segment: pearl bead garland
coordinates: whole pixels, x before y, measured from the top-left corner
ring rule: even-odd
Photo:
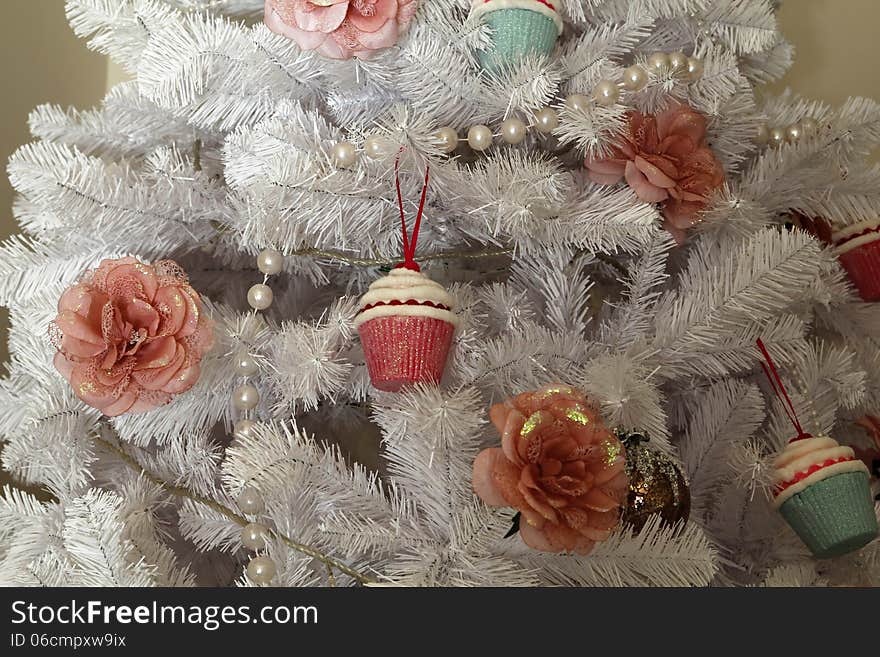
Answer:
[[[255,556],[249,563],[246,570],[248,578],[256,584],[260,585],[269,584],[276,574],[276,567],[273,561],[265,556]]]
[[[590,100],[585,95],[579,94],[574,94],[565,99],[565,106],[569,109],[575,111],[586,111],[590,104]]]
[[[770,131],[770,142],[772,146],[778,146],[786,142],[786,131],[782,128],[772,128]]]
[[[268,531],[267,527],[259,523],[251,522],[242,529],[241,536],[241,541],[243,546],[248,549],[256,551],[265,549],[267,541]]]
[[[648,79],[647,72],[640,66],[634,65],[629,67],[624,71],[622,83],[625,90],[637,92],[641,90],[647,85]]]
[[[616,104],[619,98],[619,90],[617,84],[607,80],[603,80],[598,83],[594,89],[593,95],[593,99],[599,106],[610,106]]]
[[[458,147],[459,141],[457,132],[452,127],[443,127],[434,135],[435,139],[439,142],[438,145],[441,151],[445,153],[451,153]]]
[[[233,424],[233,440],[245,440],[253,438],[257,423],[248,416],[260,403],[260,391],[247,380],[259,374],[260,366],[257,358],[244,350],[235,356],[234,371],[242,379],[231,395],[234,408],[241,412],[241,416]],[[254,313],[269,308],[274,297],[271,288],[267,285],[269,277],[280,273],[284,268],[284,257],[278,250],[265,249],[257,257],[257,267],[263,275],[263,282],[251,286],[246,298]],[[246,568],[247,577],[256,585],[270,584],[277,571],[274,561],[268,555],[258,554],[251,559]],[[266,550],[270,529],[259,522],[251,521],[242,528],[240,537],[243,548],[255,551]],[[236,502],[242,514],[252,516],[262,513],[265,509],[265,503],[259,491],[252,486],[245,486],[237,496]],[[334,147],[334,158],[339,166],[350,166],[356,159],[356,151],[353,145],[347,142],[341,142]],[[388,141],[380,137],[364,145],[368,156],[374,158],[384,157],[387,153]]]
[[[559,126],[559,120],[558,113],[552,107],[545,107],[535,112],[535,126],[539,133],[549,134]]]
[[[492,131],[486,125],[477,125],[470,128],[467,138],[468,143],[473,150],[478,151],[485,151],[492,145],[493,139]]]
[[[247,299],[250,306],[256,310],[265,310],[269,308],[273,301],[273,292],[266,284],[256,284],[250,288],[247,294]]]
[[[245,384],[236,388],[233,393],[233,403],[236,409],[241,410],[253,410],[259,404],[260,398],[259,391],[253,385]]]
[[[232,401],[235,409],[241,411],[242,415],[234,422],[233,433],[234,440],[250,437],[256,424],[254,420],[248,417],[248,412],[256,408],[260,400],[260,395],[257,387],[245,381],[259,373],[259,361],[244,349],[235,355],[234,372],[243,379],[233,392]],[[263,282],[253,285],[246,294],[248,302],[255,312],[265,310],[271,306],[274,296],[272,290],[267,284],[270,276],[280,273],[284,267],[284,256],[275,249],[268,248],[261,251],[256,260],[257,267],[263,275]]]
[[[786,143],[795,143],[806,137],[816,133],[820,126],[817,120],[812,117],[804,117],[799,121],[786,126],[771,127],[766,124],[761,124],[758,128],[755,138],[755,143],[760,146],[764,146],[769,145],[773,147],[779,147]]]
[[[501,136],[505,143],[512,145],[517,145],[523,142],[527,135],[527,125],[522,121],[515,118],[510,118],[503,122],[501,126]]]
[[[652,72],[656,75],[661,75],[666,72],[670,67],[670,57],[665,53],[659,52],[651,55],[646,62],[648,70]]]
[[[257,425],[257,424],[254,420],[246,419],[241,419],[235,422],[233,428],[233,436],[237,439],[248,438],[254,435],[253,432]]]
[[[245,353],[246,354],[241,354],[236,358],[235,367],[236,374],[245,377],[251,377],[259,371],[259,367],[255,360],[250,355]]]
[[[335,144],[332,150],[332,153],[335,165],[340,168],[347,168],[353,166],[358,159],[358,155],[354,145],[346,141],[342,141]]]
[[[629,92],[639,92],[648,84],[650,75],[659,76],[671,74],[679,78],[692,81],[698,80],[704,70],[702,60],[677,51],[672,53],[658,52],[649,55],[644,65],[634,64],[625,69],[619,80],[600,80],[588,95],[576,93],[565,98],[564,107],[571,111],[589,111],[591,106],[610,107],[618,103],[622,90]],[[550,135],[560,124],[559,114],[555,108],[547,106],[536,110],[531,124],[527,125],[520,117],[509,117],[502,122],[497,135],[489,126],[481,124],[472,126],[467,130],[465,140],[473,151],[486,152],[493,146],[497,136],[504,144],[515,146],[525,142],[532,127],[539,134]],[[386,136],[374,135],[365,138],[362,151],[371,159],[382,159],[393,153],[397,147]],[[458,147],[462,140],[457,130],[450,126],[442,126],[433,134],[434,142],[439,151],[445,154],[452,154]],[[339,168],[347,168],[354,165],[358,158],[358,151],[354,144],[341,140],[333,146],[333,160]],[[249,293],[249,301],[253,307],[262,310],[269,307],[272,301],[271,290],[264,286],[254,286]],[[280,256],[277,266],[271,254],[266,256],[265,270],[262,259],[257,264],[266,275],[280,272]]]
[[[275,275],[281,272],[283,267],[283,255],[274,249],[264,249],[259,255],[257,261],[258,270],[266,275]]]
[[[698,79],[702,76],[704,69],[703,63],[698,59],[691,57],[687,58],[687,71],[688,77],[692,80]]]
[[[364,141],[364,151],[369,158],[378,160],[388,156],[395,151],[394,144],[387,138],[380,136],[371,136]]]
[[[683,53],[679,51],[668,54],[668,59],[669,67],[674,71],[679,71],[687,68],[688,64],[688,57]]]
[[[239,494],[235,500],[241,512],[247,515],[253,515],[261,513],[265,510],[264,500],[257,489],[247,485]]]

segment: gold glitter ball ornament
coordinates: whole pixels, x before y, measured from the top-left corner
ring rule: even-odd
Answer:
[[[620,437],[625,446],[626,454],[626,472],[629,479],[629,489],[625,507],[622,512],[622,523],[630,525],[637,532],[642,529],[651,516],[659,515],[665,523],[672,524],[687,521],[690,510],[690,493],[688,483],[678,466],[668,457],[658,452],[650,450],[644,445],[645,438],[639,434],[628,434]]]

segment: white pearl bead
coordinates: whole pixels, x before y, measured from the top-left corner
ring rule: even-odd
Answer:
[[[394,146],[388,138],[381,136],[371,136],[364,141],[364,150],[367,156],[373,159],[381,159],[391,154],[394,150]]]
[[[648,81],[648,77],[646,71],[640,66],[634,65],[629,67],[624,71],[623,78],[623,84],[624,88],[630,91],[639,91],[645,87]]]
[[[235,360],[235,373],[241,376],[248,377],[255,375],[259,370],[259,366],[255,359],[245,352],[237,356]]]
[[[240,419],[233,424],[233,435],[235,439],[249,438],[253,435],[253,431],[257,424],[255,421],[248,419]]]
[[[541,133],[547,134],[550,133],[558,127],[559,123],[558,113],[552,107],[545,107],[535,112],[535,128]]]
[[[258,514],[264,511],[265,506],[261,493],[255,488],[247,485],[239,494],[236,499],[236,503],[240,511],[247,515],[251,515]]]
[[[687,61],[687,71],[688,77],[692,80],[697,80],[702,76],[704,69],[703,62],[699,59],[690,56]]]
[[[566,99],[565,104],[570,110],[581,111],[586,111],[590,104],[590,100],[585,96],[581,94],[575,94],[570,96]]]
[[[492,145],[493,139],[492,131],[486,125],[477,125],[472,127],[471,127],[468,133],[468,143],[473,150],[478,151],[485,151]]]
[[[268,531],[267,527],[259,523],[250,523],[241,530],[241,541],[243,546],[248,549],[256,551],[266,548],[266,540],[268,535]]]
[[[259,391],[253,386],[249,384],[245,384],[236,388],[233,393],[233,403],[236,409],[241,410],[250,410],[256,407],[260,400]]]
[[[269,584],[276,574],[276,567],[273,561],[269,558],[265,556],[257,556],[250,561],[247,567],[247,575],[250,580],[256,584]]]
[[[257,265],[259,270],[266,275],[276,275],[282,271],[284,259],[283,255],[279,252],[273,249],[264,249],[259,255],[257,259]]]
[[[676,71],[681,71],[687,69],[687,56],[683,53],[679,51],[669,53],[668,59],[671,70]]]
[[[647,59],[647,68],[656,75],[663,74],[669,70],[670,62],[669,56],[665,53],[659,52],[653,54]]]
[[[818,122],[812,117],[804,117],[800,122],[801,127],[804,135],[814,133],[818,130],[819,126]]]
[[[502,138],[507,144],[514,145],[522,143],[525,139],[527,135],[527,127],[524,122],[516,118],[511,118],[504,121],[501,126],[501,134]]]
[[[450,127],[441,127],[434,136],[439,143],[438,145],[441,151],[445,153],[451,153],[458,147],[459,139],[456,130]]]
[[[803,135],[803,129],[799,123],[794,123],[786,128],[786,140],[792,143],[797,142]]]
[[[769,128],[766,123],[762,123],[759,127],[755,139],[756,144],[761,146],[765,145],[769,142],[770,138],[770,132]]]
[[[336,143],[333,147],[333,157],[335,165],[341,168],[347,168],[353,165],[357,160],[357,152],[354,145],[346,141]]]
[[[256,284],[248,290],[247,298],[249,305],[256,310],[265,310],[269,308],[273,301],[273,293],[269,286],[262,284]]]
[[[593,93],[593,99],[598,105],[605,106],[609,106],[613,105],[618,101],[619,95],[619,90],[617,84],[608,80],[602,80],[595,86]]]
[[[772,128],[770,131],[770,142],[772,146],[778,146],[786,142],[786,130],[782,128]]]

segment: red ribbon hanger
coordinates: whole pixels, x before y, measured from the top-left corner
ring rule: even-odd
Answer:
[[[757,344],[767,364],[762,363],[762,367],[777,397],[782,403],[784,411],[798,433],[798,435],[789,442],[805,439],[812,438],[812,435],[804,431],[798,419],[794,405],[783,384],[781,378],[771,357],[762,340],[759,338]]]
[[[395,179],[397,195],[402,227],[404,256],[404,262],[395,268],[404,268],[419,272],[421,267],[415,262],[415,253],[421,222],[425,208],[430,172],[430,167],[426,167],[425,178],[418,211],[411,239],[407,235],[407,226],[403,203],[399,174],[400,160],[399,155],[395,163]]]

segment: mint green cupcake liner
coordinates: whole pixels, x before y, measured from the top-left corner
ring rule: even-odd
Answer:
[[[478,57],[483,68],[491,72],[495,72],[508,66],[527,55],[548,54],[553,51],[558,37],[558,28],[551,18],[541,13],[525,9],[500,9],[484,15],[484,21],[493,30],[493,46],[488,50],[479,52]]]
[[[868,477],[865,472],[846,472],[829,477],[810,486],[786,500],[778,509],[785,519],[817,558],[827,558],[839,556],[859,549],[877,537],[878,527]]]

